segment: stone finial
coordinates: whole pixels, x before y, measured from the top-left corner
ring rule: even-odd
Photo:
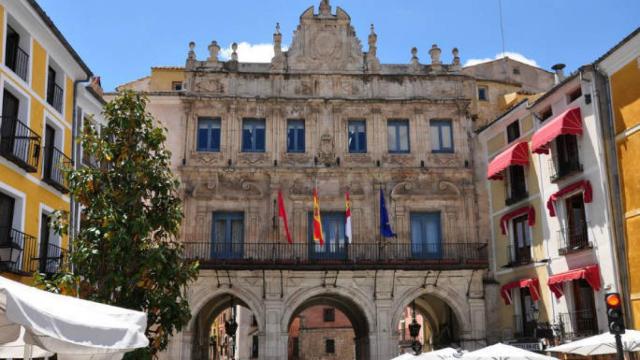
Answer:
[[[326,16],[331,15],[331,7],[329,3],[329,0],[321,0],[321,2],[319,6],[319,11],[320,15]]]
[[[231,47],[232,49],[231,60],[237,62],[238,60],[238,53],[237,55],[238,44],[234,42]]]
[[[214,41],[216,40],[212,41],[208,47],[209,52],[209,56],[208,61],[213,62],[217,62],[218,60],[218,54],[220,50],[220,47],[216,41]]]
[[[433,44],[429,52],[431,59],[431,64],[433,65],[437,65],[441,64],[440,57],[441,53],[441,49],[435,44]]]
[[[377,47],[377,35],[375,32],[374,26],[375,25],[371,24],[370,29],[370,33],[368,37],[368,41],[369,49],[368,53],[372,56],[376,57]]]
[[[411,50],[412,57],[411,60],[411,64],[414,65],[419,65],[419,59],[417,55],[418,54],[418,50],[417,47],[413,47]]]
[[[277,56],[281,55],[282,51],[281,42],[282,44],[282,35],[280,32],[280,27],[279,23],[276,23],[275,33],[273,35],[274,48],[274,52],[275,56]]]
[[[459,69],[461,65],[460,57],[459,56],[459,52],[458,48],[453,48],[452,50],[453,60],[452,65],[457,69]]]
[[[192,40],[189,44],[188,59],[189,60],[194,60],[196,59],[195,48],[196,44]]]

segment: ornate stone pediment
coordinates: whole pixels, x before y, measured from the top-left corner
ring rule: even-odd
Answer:
[[[260,183],[238,175],[216,174],[216,175],[204,178],[187,187],[192,188],[190,192],[193,197],[199,199],[204,199],[223,198],[227,200],[259,199],[264,196],[264,191]]]
[[[294,33],[292,43],[287,55],[288,61],[288,69],[295,71],[323,72],[334,71],[360,71],[364,69],[365,60],[360,40],[356,36],[355,31],[350,22],[350,17],[345,11],[338,7],[334,16],[327,0],[323,0],[320,5],[319,11],[316,15],[312,6],[302,14],[298,28]]]
[[[438,181],[431,181],[424,179],[407,179],[396,184],[391,191],[391,197],[395,199],[405,197],[414,197],[418,196],[431,197],[449,197],[453,196],[457,197],[461,195],[461,192],[459,186],[449,181],[444,180]]]

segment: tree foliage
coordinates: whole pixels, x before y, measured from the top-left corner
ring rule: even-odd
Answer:
[[[153,117],[146,110],[147,99],[142,95],[125,90],[103,108],[107,124],[98,131],[87,121],[81,139],[84,151],[100,166],[78,168],[68,172],[70,193],[82,207],[81,226],[73,241],[71,261],[81,298],[147,312],[148,316],[147,336],[150,342],[149,348],[129,354],[129,358],[143,359],[153,357],[167,346],[169,337],[184,326],[190,319],[190,310],[186,295],[186,286],[197,278],[197,263],[186,262],[183,257],[183,247],[176,240],[182,218],[181,202],[177,194],[179,184],[170,171],[170,152],[164,147],[166,129],[156,127]]]

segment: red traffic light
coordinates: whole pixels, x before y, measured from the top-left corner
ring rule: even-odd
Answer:
[[[621,306],[621,299],[619,294],[617,293],[610,293],[612,294],[607,294],[605,299],[606,303],[609,308],[616,308]]]

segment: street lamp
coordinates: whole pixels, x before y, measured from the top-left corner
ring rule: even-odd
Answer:
[[[422,348],[422,344],[417,340],[417,336],[418,338],[420,332],[421,326],[416,320],[415,303],[415,299],[412,303],[412,321],[409,327],[409,333],[413,340],[411,347],[415,354],[416,355],[420,355]]]
[[[231,337],[231,353],[234,359],[235,357],[235,342],[236,332],[238,328],[238,325],[236,321],[236,313],[233,298],[231,300],[231,309],[232,315],[230,319],[225,322],[225,333]]]

